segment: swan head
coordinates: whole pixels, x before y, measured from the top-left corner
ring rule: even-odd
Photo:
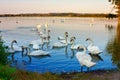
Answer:
[[[70,42],[74,41],[75,40],[77,39],[73,36],[73,37],[70,38]]]
[[[91,41],[92,41],[91,38],[87,38],[86,41],[90,40]]]
[[[49,29],[48,32],[51,32]]]
[[[82,50],[86,51],[87,48],[83,45],[81,45],[76,49],[78,50]]]
[[[13,45],[15,42],[17,45],[17,41],[15,40],[14,39],[11,43],[11,47],[13,51],[14,50]]]
[[[13,40],[12,43],[17,43],[17,41],[15,40]]]
[[[48,32],[48,35],[50,35],[51,30],[46,31]]]
[[[73,44],[74,44],[74,42],[76,39],[74,36],[70,38],[70,43]]]
[[[68,36],[68,32],[66,32],[64,33],[67,38]]]
[[[65,34],[68,34],[68,32],[65,32]]]
[[[69,39],[71,40],[76,40],[76,37],[74,36]]]

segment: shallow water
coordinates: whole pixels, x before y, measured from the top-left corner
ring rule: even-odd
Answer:
[[[20,46],[23,45],[29,45],[29,43],[33,40],[39,39],[40,38],[35,31],[31,31],[34,27],[35,29],[37,24],[41,24],[43,28],[46,23],[48,24],[48,28],[51,30],[50,35],[51,33],[51,37],[49,45],[44,45],[43,50],[50,52],[50,56],[42,57],[33,57],[23,56],[22,57],[21,52],[17,52],[13,55],[10,55],[8,58],[13,60],[11,66],[21,69],[30,71],[41,72],[39,73],[48,72],[53,72],[57,73],[66,72],[72,72],[76,71],[77,72],[81,72],[81,67],[78,61],[75,56],[75,55],[77,51],[71,51],[70,46],[69,44],[67,47],[58,49],[52,49],[52,47],[53,43],[58,42],[58,36],[63,36],[64,32],[68,32],[69,36],[69,37],[74,36],[76,37],[76,44],[84,44],[85,46],[90,45],[84,40],[89,37],[93,40],[95,45],[99,46],[99,47],[103,52],[98,56],[92,56],[94,62],[95,61],[97,63],[96,65],[90,68],[90,70],[105,69],[105,70],[112,69],[117,69],[118,67],[112,60],[112,55],[108,52],[106,48],[108,43],[109,42],[115,37],[116,33],[117,24],[117,20],[116,19],[110,20],[105,19],[107,18],[96,18],[95,17],[93,22],[92,20],[93,18],[71,18],[65,17],[67,18],[59,17],[1,17],[0,20],[2,21],[0,24],[0,30],[2,31],[1,35],[2,35],[6,45],[10,46],[12,40],[17,40],[17,41]],[[87,68],[85,67],[84,66],[83,71],[87,71]]]

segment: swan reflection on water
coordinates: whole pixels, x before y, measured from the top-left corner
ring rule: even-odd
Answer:
[[[17,54],[21,54],[19,53],[12,53],[14,54],[10,54],[11,58],[11,60],[9,61],[12,67],[13,66],[14,66],[19,69],[21,68],[22,70],[23,66],[24,68],[26,64],[27,65],[31,63],[31,57],[29,56],[22,56],[22,58],[20,60],[17,56],[17,59],[15,55]]]

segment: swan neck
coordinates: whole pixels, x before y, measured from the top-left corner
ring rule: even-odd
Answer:
[[[14,50],[13,45],[14,42],[12,42],[11,45],[11,49]]]
[[[83,52],[86,53],[86,49],[83,45]]]
[[[66,46],[68,44],[67,37],[65,34],[65,38]]]
[[[93,41],[91,39],[90,42],[89,46],[93,46]]]
[[[74,46],[74,41],[72,41],[71,46],[72,49]]]

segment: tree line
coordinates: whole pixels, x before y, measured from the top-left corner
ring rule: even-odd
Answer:
[[[50,16],[55,17],[108,17],[112,15],[113,17],[117,17],[117,15],[113,14],[108,14],[100,13],[102,14],[94,13],[96,14],[84,13],[44,13],[46,14],[38,13],[33,13],[31,14],[1,14],[0,17],[52,17]]]

